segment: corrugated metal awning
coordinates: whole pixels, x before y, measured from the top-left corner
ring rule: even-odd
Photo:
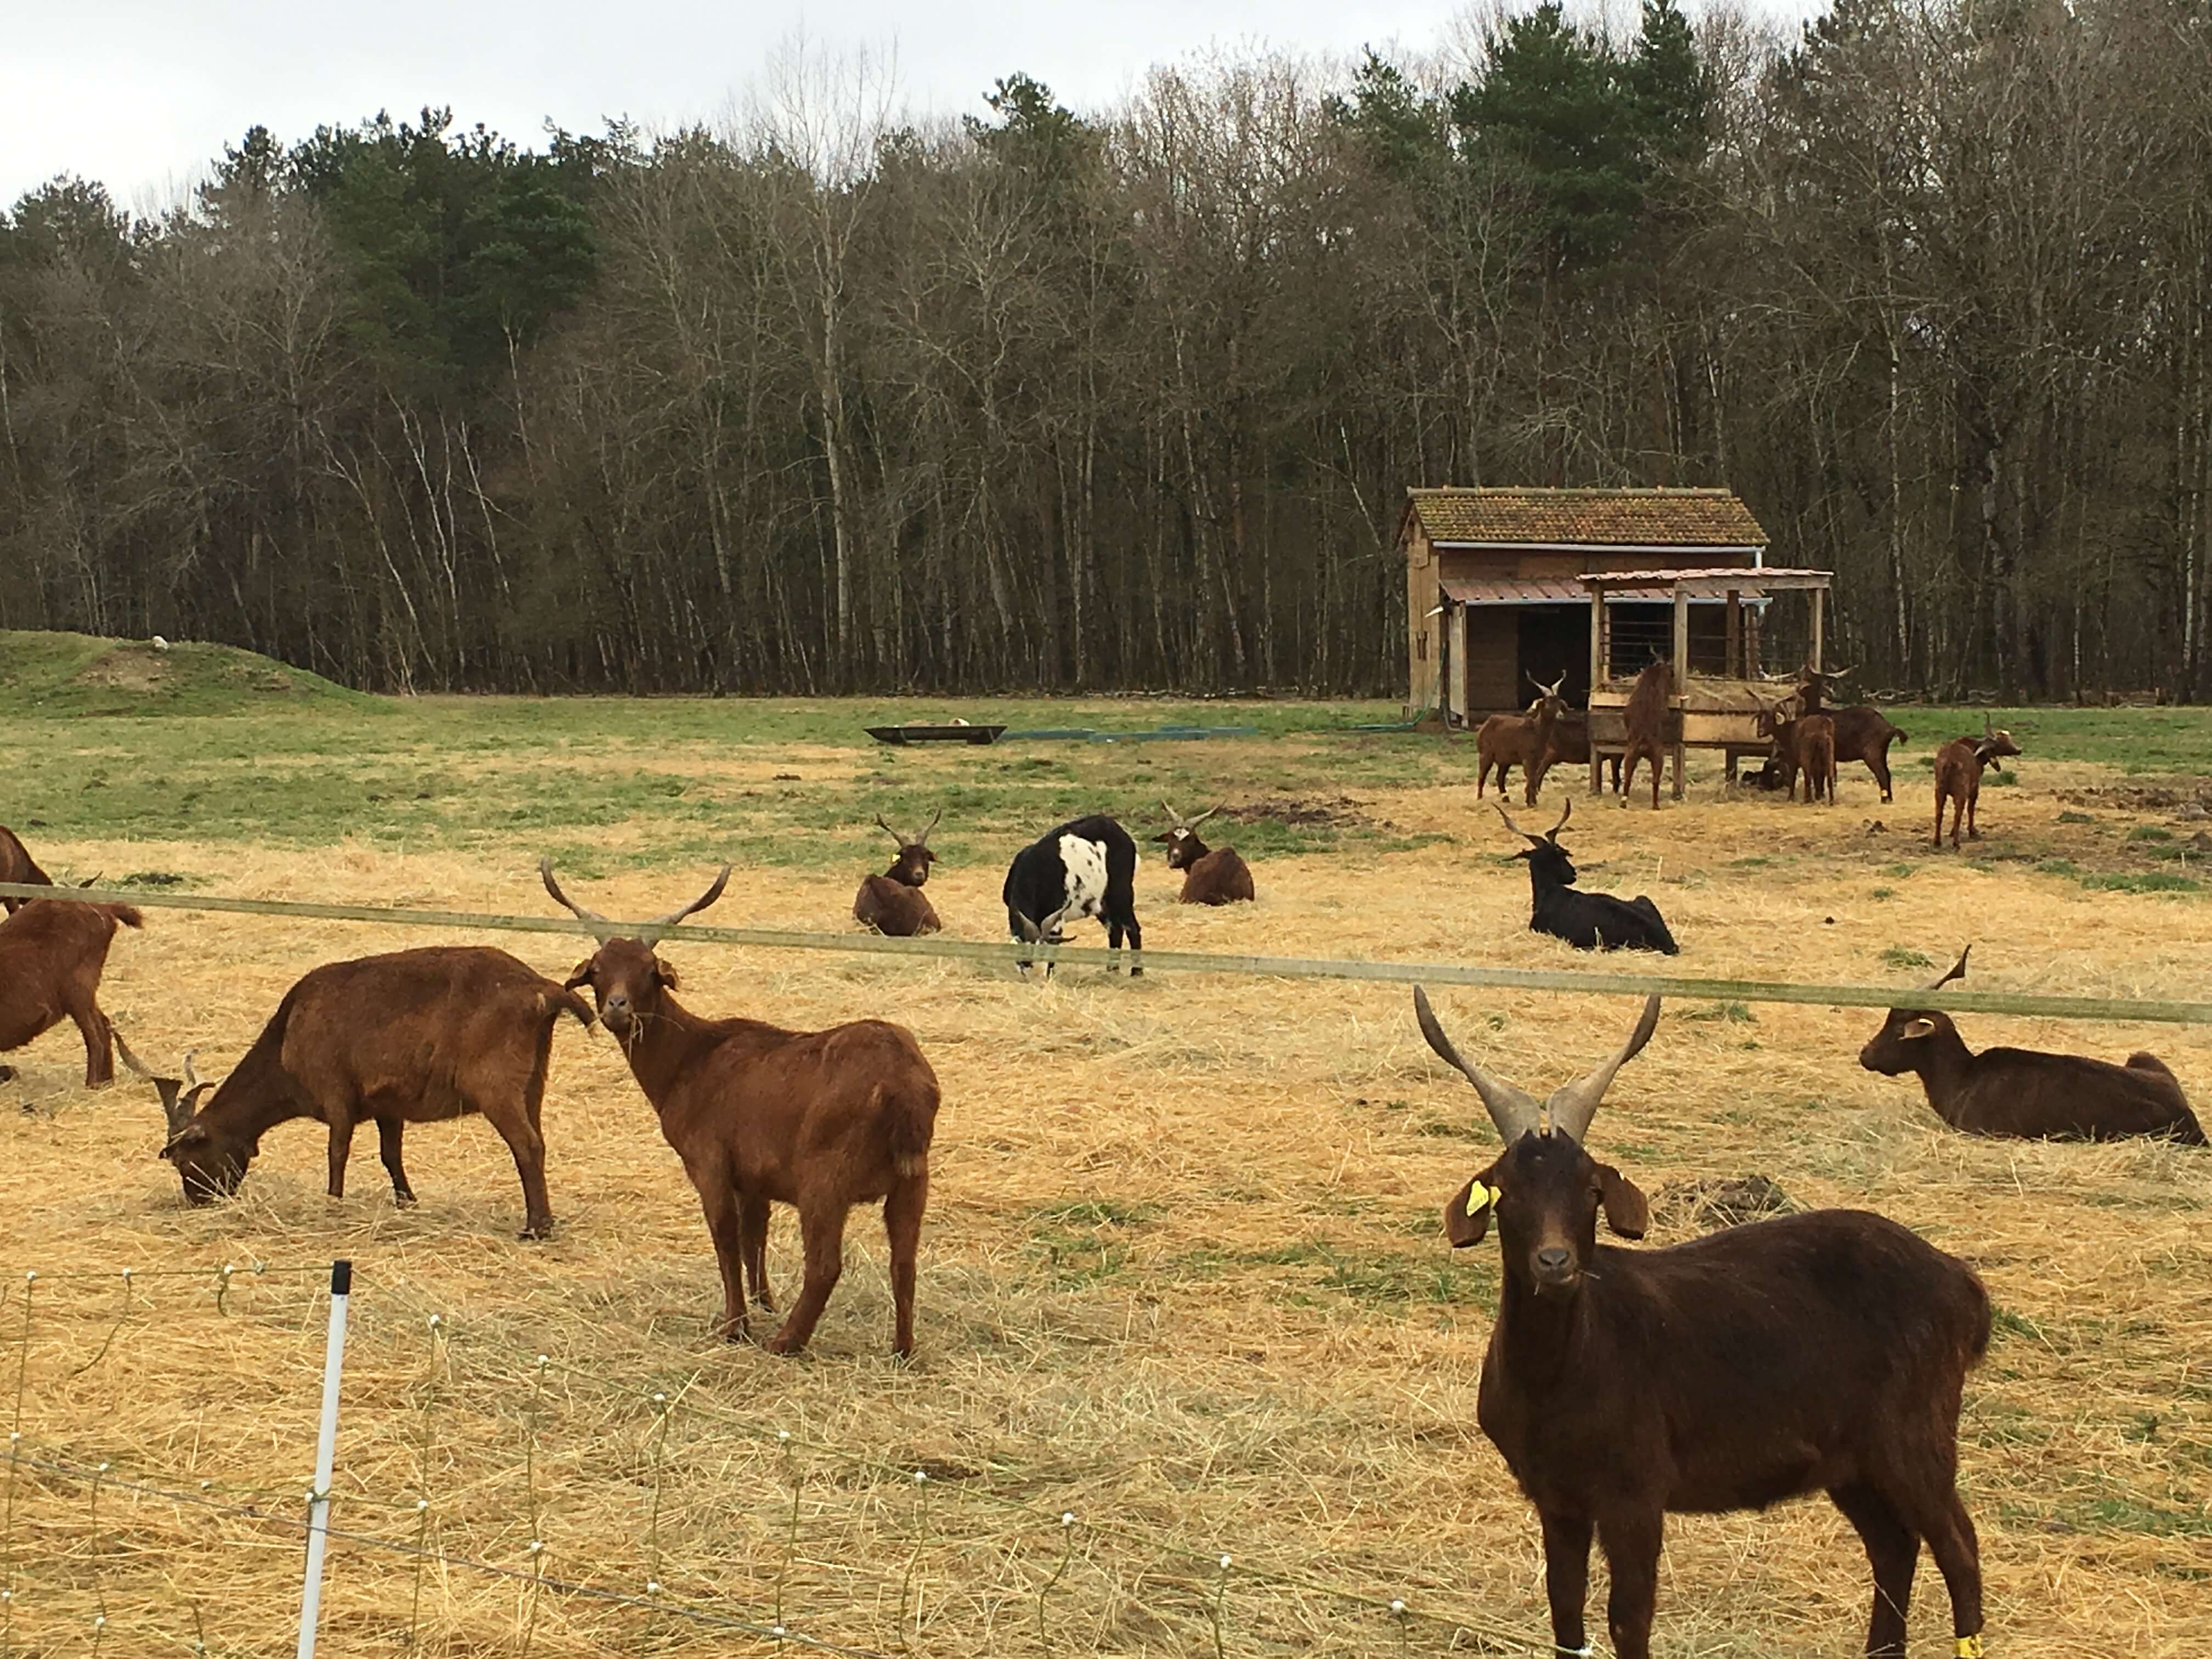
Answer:
[[[1588,605],[1591,589],[1584,585],[1586,578],[1554,579],[1443,579],[1439,584],[1444,598],[1451,603],[1480,606],[1504,606],[1566,604]],[[1747,584],[1733,589],[1742,602],[1761,602],[1767,597],[1762,588]],[[1607,592],[1608,604],[1646,602],[1644,599],[1632,594]],[[1692,604],[1724,603],[1725,593],[1691,596]],[[1743,577],[1757,576],[1757,571],[1745,570],[1736,574]]]

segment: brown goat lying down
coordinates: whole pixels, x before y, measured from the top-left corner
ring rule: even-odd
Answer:
[[[187,1056],[185,1079],[158,1078],[125,1048],[125,1061],[157,1087],[167,1121],[168,1139],[161,1155],[175,1164],[187,1200],[197,1206],[235,1193],[269,1129],[301,1116],[319,1119],[329,1127],[328,1195],[340,1199],[356,1127],[374,1120],[397,1203],[415,1201],[401,1159],[404,1125],[483,1114],[509,1146],[521,1179],[526,1210],[521,1238],[544,1237],[552,1229],[539,1122],[554,1024],[564,1012],[589,1026],[592,1012],[579,996],[504,952],[489,947],[428,947],[321,965],[295,983],[237,1066],[216,1085],[199,1081]],[[212,1087],[212,1097],[195,1114],[199,1095]]]
[[[1613,1075],[1648,1042],[1660,1010],[1654,996],[1626,1046],[1543,1103],[1461,1058],[1418,989],[1416,1015],[1431,1048],[1474,1084],[1505,1146],[1503,1153],[1446,1204],[1445,1232],[1455,1247],[1479,1243],[1495,1218],[1502,1254],[1501,1291],[1478,1395],[1478,1420],[1540,1517],[1554,1647],[1584,1654],[1588,1554],[1594,1534],[1612,1570],[1607,1625],[1618,1659],[1647,1659],[1666,1514],[1763,1509],[1795,1495],[1824,1491],[1862,1536],[1875,1579],[1867,1654],[1901,1656],[1917,1553],[1925,1540],[1946,1580],[1960,1652],[1978,1652],[1984,1616],[1977,1537],[1955,1488],[1957,1422],[1966,1372],[1983,1356],[1990,1328],[1990,1303],[1972,1271],[1894,1223],[1864,1212],[1826,1210],[1743,1225],[1672,1248],[1638,1252],[1595,1243],[1599,1213],[1614,1233],[1637,1239],[1650,1222],[1645,1198],[1625,1176],[1583,1151],[1588,1126]]]
[[[1948,1016],[1937,1011],[1896,1008],[1863,1049],[1859,1062],[1868,1070],[1893,1077],[1912,1072],[1920,1077],[1930,1107],[1954,1129],[1989,1137],[2098,1139],[2163,1135],[2191,1146],[2208,1143],[2176,1077],[2156,1056],[2139,1051],[2121,1065],[2085,1057],[2005,1048],[1969,1051]],[[1927,988],[1933,990],[1964,975],[1971,945],[1951,969]]]
[[[0,1053],[24,1047],[66,1018],[76,1024],[86,1046],[86,1087],[101,1086],[112,1080],[112,1029],[96,999],[106,957],[118,926],[142,928],[143,915],[133,906],[50,900],[25,901],[0,923]],[[0,1082],[15,1075],[11,1067],[0,1067]]]
[[[868,1018],[814,1032],[793,1032],[753,1019],[697,1017],[676,1001],[677,973],[647,941],[720,898],[731,872],[726,866],[700,900],[640,927],[644,937],[617,938],[607,919],[567,899],[546,860],[540,868],[549,894],[599,933],[599,950],[576,968],[569,986],[591,986],[605,1029],[617,1039],[700,1198],[725,1288],[720,1330],[732,1340],[748,1335],[747,1279],[754,1304],[773,1312],[764,1261],[771,1203],[798,1209],[805,1259],[802,1291],[767,1349],[782,1354],[804,1350],[841,1274],[842,1236],[850,1207],[883,1201],[895,1311],[895,1354],[911,1353],[918,1242],[929,1188],[927,1158],[940,1096],[937,1079],[908,1030]]]

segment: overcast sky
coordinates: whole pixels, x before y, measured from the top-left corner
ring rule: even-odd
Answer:
[[[914,111],[983,113],[980,95],[998,77],[1019,70],[1046,82],[1071,106],[1096,106],[1134,87],[1146,67],[1207,50],[1262,45],[1351,55],[1366,43],[1435,48],[1468,0],[1095,0],[1082,4],[993,0],[842,0],[833,7],[799,0],[393,0],[338,7],[304,0],[80,0],[10,7],[0,33],[0,206],[64,171],[106,183],[122,204],[144,211],[178,198],[222,149],[257,121],[289,142],[325,124],[449,103],[461,125],[481,123],[533,145],[549,118],[572,131],[595,131],[612,115],[660,128],[726,114],[774,51],[803,31],[810,46],[894,53],[900,99]],[[1794,17],[1810,9],[1807,0],[1751,0],[1757,9]]]

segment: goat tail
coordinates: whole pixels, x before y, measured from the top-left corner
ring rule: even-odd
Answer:
[[[125,904],[114,904],[102,907],[117,922],[134,929],[143,929],[144,924],[143,914],[137,907]]]
[[[1966,1369],[1971,1369],[1978,1364],[1985,1356],[1992,1330],[1992,1304],[1985,1286],[1978,1276],[1969,1270],[1966,1276],[1972,1292],[1972,1324],[1966,1334],[1968,1338],[1962,1357]]]
[[[899,1177],[911,1179],[926,1174],[939,1093],[933,1077],[910,1083],[875,1085],[870,1106],[884,1118],[893,1170]]]

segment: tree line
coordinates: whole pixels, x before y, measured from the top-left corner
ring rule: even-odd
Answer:
[[[278,138],[253,127],[173,210],[133,218],[97,184],[67,177],[27,193],[0,221],[0,625],[224,640],[375,689],[543,690],[1403,690],[1406,626],[1395,532],[1407,484],[1729,484],[1748,501],[1784,562],[1838,571],[1837,650],[1877,685],[2051,697],[2151,686],[2186,699],[2211,691],[2212,13],[2198,0],[1843,0],[1790,36],[1730,12],[1650,0],[1618,32],[1548,3],[1474,18],[1429,54],[1334,64],[1255,53],[1157,68],[1118,106],[1078,112],[1015,73],[963,122],[905,122],[867,62],[780,54],[743,115],[718,128],[548,134],[533,148],[433,110]]]

